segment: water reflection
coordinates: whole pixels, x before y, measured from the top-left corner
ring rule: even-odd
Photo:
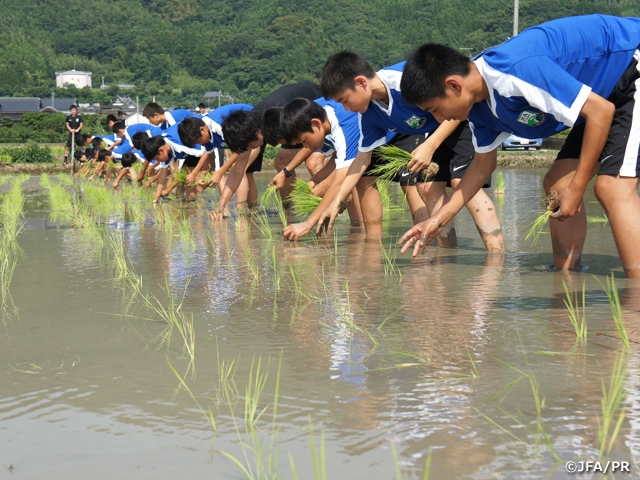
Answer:
[[[143,312],[125,307],[113,282],[113,268],[78,229],[46,229],[35,221],[18,239],[26,253],[10,286],[22,318],[6,326],[11,334],[0,338],[0,426],[3,430],[2,460],[38,477],[52,464],[52,478],[79,477],[91,465],[100,465],[106,475],[133,478],[173,476],[238,476],[235,467],[216,453],[220,449],[238,452],[238,440],[226,401],[218,390],[221,362],[237,359],[236,381],[239,394],[234,408],[241,413],[252,358],[273,359],[261,407],[266,423],[272,420],[276,360],[282,356],[277,422],[281,444],[280,471],[288,479],[287,454],[292,452],[301,479],[310,477],[308,419],[326,434],[328,469],[338,478],[393,478],[395,468],[389,442],[397,444],[400,464],[407,478],[421,478],[427,451],[433,451],[432,478],[540,478],[553,472],[554,457],[513,418],[536,424],[536,407],[529,383],[522,381],[507,391],[520,374],[511,367],[535,374],[544,401],[543,424],[562,460],[598,456],[597,429],[603,378],[609,378],[616,353],[621,347],[602,285],[613,267],[633,349],[639,341],[640,283],[622,278],[609,230],[591,227],[585,250],[589,271],[553,272],[543,268],[552,258],[547,238],[534,247],[524,241],[524,226],[537,215],[535,204],[541,193],[541,176],[536,172],[508,172],[505,202],[497,203],[509,254],[486,255],[471,220],[462,214],[457,224],[460,250],[432,249],[418,259],[396,255],[391,246],[402,229],[402,209],[392,214],[381,242],[342,222],[333,233],[296,244],[280,242],[277,216],[269,217],[274,237],[268,240],[250,217],[239,216],[222,223],[211,223],[207,211],[214,200],[193,204],[166,203],[146,212],[146,221],[137,223],[114,218],[107,228],[120,234],[131,265],[147,290],[160,297],[165,278],[174,299],[185,295],[183,309],[195,317],[197,377],[185,380],[194,396],[216,416],[215,462],[211,464],[213,429],[168,366],[168,361],[181,373],[187,366],[177,333],[169,346],[157,340],[167,325],[143,320]],[[610,457],[636,462],[638,449],[638,364],[634,355],[629,363],[625,386],[626,417]],[[586,292],[589,335],[586,344],[579,344],[567,318],[563,281],[571,292]],[[40,452],[38,466],[24,467],[35,437]],[[33,220],[47,216],[46,209],[33,204],[27,215]]]

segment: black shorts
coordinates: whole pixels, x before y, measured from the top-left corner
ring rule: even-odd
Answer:
[[[426,182],[446,182],[447,186],[451,186],[451,179],[461,179],[476,155],[472,142],[472,134],[466,120],[456,128],[434,153],[432,161],[441,167],[435,177],[429,178]],[[410,152],[425,141],[427,137],[423,135],[397,135],[390,143]],[[408,174],[403,170],[399,175],[401,185],[414,185],[422,180],[419,174]],[[365,172],[365,176],[375,165],[374,156],[370,165]],[[482,188],[489,188],[492,182],[490,177]],[[409,180],[408,184],[402,181],[405,177]]]
[[[598,175],[605,175],[640,178],[640,164],[639,160],[640,148],[640,125],[633,125],[634,116],[635,96],[640,79],[640,67],[638,63],[639,52],[637,50],[633,60],[618,81],[614,90],[608,98],[616,107],[613,120],[605,146],[599,158],[600,166]],[[556,159],[579,159],[585,130],[585,122],[573,127]],[[636,118],[636,123],[640,120]]]
[[[260,148],[260,152],[258,156],[252,164],[247,168],[246,173],[251,173],[260,172],[262,168],[263,157],[265,151],[266,145],[263,144]]]
[[[201,157],[197,157],[193,155],[187,155],[184,160],[183,164],[181,165],[184,167],[192,168],[196,167]]]
[[[85,145],[81,133],[77,132],[76,134],[75,132],[75,145],[81,147]],[[71,148],[72,140],[72,135],[70,132],[66,143],[66,147]]]
[[[446,186],[451,186],[451,180],[462,178],[475,157],[475,152],[472,141],[472,134],[466,120],[460,124],[457,128],[441,145],[434,153],[432,161],[438,164],[440,168],[436,176],[427,180],[427,182],[446,182]],[[482,188],[491,188],[491,176],[489,178]]]

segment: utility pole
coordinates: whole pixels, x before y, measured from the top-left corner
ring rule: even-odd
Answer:
[[[514,0],[514,7],[513,28],[513,35],[514,37],[518,35],[519,31],[519,0]]]

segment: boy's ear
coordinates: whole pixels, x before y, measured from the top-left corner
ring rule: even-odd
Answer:
[[[452,92],[458,95],[462,92],[463,87],[462,78],[457,75],[452,75],[447,77],[446,77],[444,82],[445,88],[449,88]]]
[[[316,128],[318,129],[322,128],[322,126],[323,122],[319,119],[318,118],[314,118],[312,119],[311,120],[311,124],[312,128]]]
[[[364,90],[365,89],[367,88],[369,79],[365,76],[363,75],[359,75],[354,78],[355,87],[361,86]]]

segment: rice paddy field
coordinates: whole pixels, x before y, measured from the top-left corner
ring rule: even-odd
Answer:
[[[640,471],[640,382],[639,359],[640,285],[624,279],[607,219],[589,189],[586,199],[590,222],[582,272],[556,273],[546,267],[552,260],[547,224],[535,245],[524,237],[542,210],[542,170],[504,170],[504,194],[494,196],[509,253],[488,256],[466,210],[456,219],[457,249],[430,248],[419,258],[401,255],[395,241],[411,226],[407,208],[403,208],[397,184],[387,185],[389,207],[382,238],[369,238],[343,218],[327,236],[308,235],[298,245],[282,242],[282,224],[297,221],[280,210],[272,195],[266,210],[212,224],[209,215],[219,194],[208,191],[200,202],[184,203],[176,200],[153,206],[151,193],[129,187],[117,192],[66,175],[0,176],[0,478],[93,479],[511,479],[570,478],[566,462],[620,462],[614,478],[637,478]],[[581,473],[580,478],[613,478],[610,463],[608,473]],[[272,175],[259,176],[261,192]]]

